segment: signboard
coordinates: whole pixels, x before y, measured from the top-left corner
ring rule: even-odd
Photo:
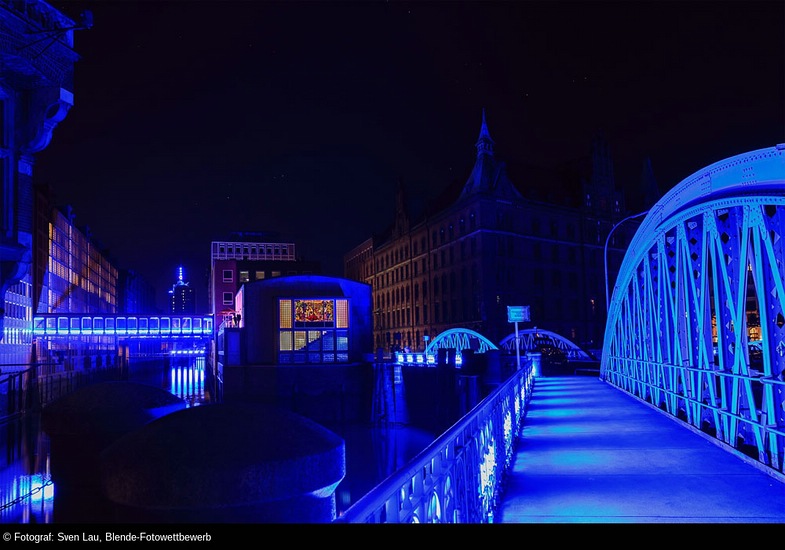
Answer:
[[[530,321],[529,306],[507,306],[508,322],[513,323]]]

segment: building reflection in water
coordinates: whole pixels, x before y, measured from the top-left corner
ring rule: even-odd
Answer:
[[[41,429],[40,414],[30,414],[0,423],[0,447],[3,451],[0,463],[0,524],[45,524],[57,522],[54,506],[57,487],[52,480],[51,467],[50,441],[48,435]],[[129,378],[133,381],[157,386],[161,385],[186,402],[189,407],[203,404],[207,398],[205,387],[205,376],[206,362],[203,349],[201,356],[195,353],[172,355],[168,363],[169,373],[164,372],[163,381],[161,375],[151,376],[148,364],[139,376],[135,376],[132,357]],[[79,511],[72,511],[68,516],[78,516]],[[83,520],[89,523],[90,517]],[[159,363],[158,373],[162,368]]]
[[[206,363],[204,355],[199,357],[177,357],[172,359],[172,364],[170,370],[170,380],[169,391],[176,396],[184,400],[190,406],[199,405],[206,399],[205,386],[205,367]]]
[[[49,445],[49,439],[40,429],[40,420],[37,415],[29,415],[25,417],[0,423],[0,434],[2,438],[3,458],[0,464],[0,523],[53,523],[55,485],[51,480]]]

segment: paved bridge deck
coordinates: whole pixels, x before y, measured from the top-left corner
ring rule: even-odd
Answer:
[[[530,405],[519,440],[514,464],[506,485],[495,523],[785,523],[785,482],[781,476],[769,473],[742,454],[726,449],[659,411],[593,376],[538,377],[535,384]]]

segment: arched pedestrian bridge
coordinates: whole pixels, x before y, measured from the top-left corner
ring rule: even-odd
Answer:
[[[652,208],[637,231],[622,262],[609,307],[601,366],[602,379],[659,408],[779,472],[783,472],[783,444],[785,440],[785,402],[783,372],[785,365],[785,257],[782,237],[785,233],[785,145],[734,156],[708,166],[679,183]]]
[[[439,349],[452,351],[456,352],[455,363],[460,366],[462,352],[469,350],[475,353],[484,353],[490,350],[499,350],[509,354],[522,353],[536,351],[538,344],[544,341],[563,351],[570,361],[596,361],[594,355],[560,334],[535,327],[520,330],[507,336],[497,345],[481,334],[473,330],[465,328],[455,328],[444,331],[432,339],[423,353],[397,353],[397,361],[402,363],[430,365],[435,364]]]
[[[705,167],[676,185],[649,211],[627,249],[610,301],[599,378],[567,377],[537,379],[529,366],[518,372],[407,465],[349,509],[340,521],[377,523],[442,522],[535,522],[784,523],[785,361],[785,144],[734,156]],[[461,341],[457,333],[442,341],[455,348]]]

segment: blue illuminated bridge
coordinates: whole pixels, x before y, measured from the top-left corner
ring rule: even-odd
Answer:
[[[646,215],[629,246],[614,285],[597,376],[538,376],[528,355],[522,367],[412,461],[349,508],[337,521],[374,523],[785,523],[785,239],[785,144],[733,156],[703,168],[673,187]],[[446,347],[484,352],[499,347],[473,331],[457,329],[440,339]],[[430,355],[398,357],[399,363],[428,363]]]

